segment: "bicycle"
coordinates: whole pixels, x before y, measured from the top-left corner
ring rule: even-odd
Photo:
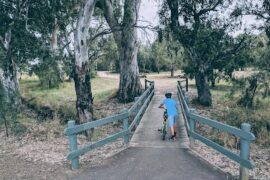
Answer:
[[[162,134],[162,140],[164,141],[166,137],[167,131],[167,122],[166,124],[168,117],[167,111],[165,108],[163,115],[163,124],[161,129],[158,129],[158,132],[159,130]]]

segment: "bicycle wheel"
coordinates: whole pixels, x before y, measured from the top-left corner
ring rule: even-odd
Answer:
[[[163,127],[162,130],[162,140],[165,140],[166,136],[167,131],[166,133],[166,127]]]

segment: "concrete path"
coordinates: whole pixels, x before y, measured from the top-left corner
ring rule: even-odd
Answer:
[[[169,134],[165,141],[161,141],[161,133],[157,130],[162,126],[163,110],[158,108],[157,109],[164,96],[164,90],[157,88],[155,95],[153,99],[145,113],[130,142],[129,148],[110,158],[101,166],[88,169],[82,173],[77,177],[72,179],[81,180],[87,179],[96,180],[168,180],[221,180],[226,179],[226,176],[215,169],[203,161],[199,159],[190,151],[188,138],[185,129],[183,118],[180,116],[178,120],[177,141],[168,141]],[[177,92],[173,92],[175,98]]]

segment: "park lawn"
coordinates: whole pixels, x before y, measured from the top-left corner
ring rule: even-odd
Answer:
[[[69,117],[75,117],[76,112],[75,107],[76,98],[75,91],[74,82],[65,82],[61,84],[59,88],[47,89],[42,89],[39,85],[39,80],[35,77],[24,77],[20,82],[21,90],[20,88],[21,96],[30,104],[39,107],[48,107],[55,111],[60,111],[65,114]],[[118,87],[118,81],[117,79],[97,77],[91,80],[91,86],[95,104],[102,102],[107,100],[116,94]]]
[[[76,100],[74,82],[65,82],[61,84],[59,88],[47,89],[42,89],[39,85],[39,81],[34,78],[30,80],[29,79],[25,80],[24,79],[20,81],[21,90],[21,95],[22,97],[27,99],[28,100],[35,99],[35,100],[38,104],[43,105],[49,106],[54,108],[58,107],[58,106],[66,103],[73,102]],[[91,83],[93,96],[94,96],[94,101],[97,102],[103,101],[112,96],[117,91],[118,85],[118,81],[115,79],[105,78],[101,78],[97,77],[97,78],[92,79]]]

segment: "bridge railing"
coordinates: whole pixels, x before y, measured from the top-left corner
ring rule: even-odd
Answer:
[[[65,135],[67,135],[69,140],[69,153],[67,159],[71,161],[71,169],[79,169],[79,156],[83,155],[89,151],[102,146],[113,141],[119,138],[124,138],[125,143],[129,143],[129,135],[133,128],[138,123],[149,104],[154,94],[154,81],[148,81],[149,85],[142,95],[138,98],[129,110],[125,109],[122,113],[86,123],[78,125],[75,124],[75,121],[72,120],[68,121],[68,127],[64,131]],[[78,149],[77,140],[77,134],[81,133],[87,130],[101,126],[110,123],[116,122],[121,120],[123,124],[123,130],[107,137],[94,143],[88,144]]]
[[[246,123],[241,123],[241,129],[236,128],[232,126],[213,120],[199,115],[194,111],[196,110],[190,107],[189,99],[180,81],[178,81],[177,89],[178,93],[178,97],[183,113],[184,118],[186,122],[186,126],[190,140],[191,146],[195,145],[194,144],[194,140],[196,139],[202,142],[208,146],[218,151],[234,161],[240,164],[240,180],[248,179],[249,177],[248,169],[252,169],[255,165],[249,160],[250,148],[250,143],[255,140],[255,136],[250,132],[251,126]],[[217,129],[228,133],[240,138],[240,154],[235,153],[224,147],[214,142],[200,134],[196,132],[196,123],[201,123]]]

